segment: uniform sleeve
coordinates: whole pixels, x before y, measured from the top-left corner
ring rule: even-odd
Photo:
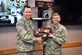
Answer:
[[[59,34],[54,33],[53,35],[55,36],[52,37],[53,41],[54,41],[60,44],[64,44],[66,42],[67,38],[66,39],[67,35],[67,31],[66,28],[63,28],[61,33]]]
[[[17,32],[19,36],[20,39],[25,42],[33,44],[34,43],[37,41],[36,37],[34,37],[33,33],[28,30],[26,30],[23,23],[17,23],[16,26]]]

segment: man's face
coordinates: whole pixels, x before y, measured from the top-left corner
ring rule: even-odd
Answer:
[[[23,15],[26,19],[27,20],[31,18],[32,14],[32,12],[31,8],[25,8],[23,12]]]
[[[52,18],[52,22],[55,24],[58,24],[60,21],[60,16],[58,14],[57,16],[53,16]]]

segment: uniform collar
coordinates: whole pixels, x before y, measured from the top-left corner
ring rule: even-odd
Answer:
[[[53,23],[54,28],[57,29],[58,29],[60,24],[59,22],[58,26],[55,26]]]
[[[30,23],[31,19],[26,20],[26,19],[23,15],[23,18],[22,18],[25,22]]]

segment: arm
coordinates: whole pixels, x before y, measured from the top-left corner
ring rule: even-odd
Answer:
[[[19,37],[22,41],[33,44],[34,43],[38,40],[36,39],[38,38],[34,37],[33,32],[30,31],[25,29],[24,24],[22,23],[17,23],[16,27],[18,35],[20,35],[20,37]]]
[[[54,33],[49,35],[51,38],[52,36],[52,40],[60,44],[61,44],[65,43],[67,39],[66,38],[67,36],[67,32],[66,28],[63,28],[61,33],[59,34]]]

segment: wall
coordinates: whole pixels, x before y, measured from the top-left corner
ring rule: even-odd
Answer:
[[[28,5],[31,7],[35,7],[35,0],[28,0]]]

